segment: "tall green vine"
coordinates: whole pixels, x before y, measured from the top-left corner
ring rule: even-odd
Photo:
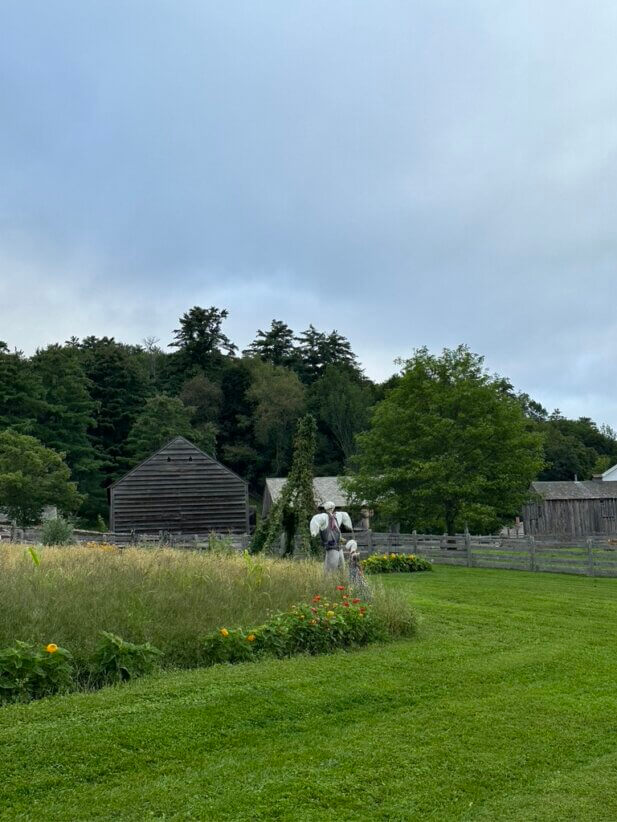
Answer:
[[[273,504],[268,516],[261,521],[254,535],[251,545],[251,553],[262,551],[271,551],[282,534],[286,535],[285,554],[290,556],[295,549],[296,536],[300,535],[300,544],[303,551],[309,552],[312,547],[308,524],[315,511],[313,484],[314,458],[316,441],[316,422],[314,417],[308,414],[299,421],[294,438],[294,449],[291,469],[278,500]]]

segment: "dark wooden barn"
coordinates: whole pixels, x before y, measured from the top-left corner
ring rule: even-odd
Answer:
[[[178,436],[111,486],[110,491],[110,530],[119,534],[134,531],[138,533],[156,533],[163,531],[171,533],[202,534],[213,532],[248,533],[248,486],[244,480],[183,437]]]
[[[524,506],[523,513],[525,533],[529,535],[542,535],[589,536],[594,534],[617,535],[617,482],[591,481],[552,481],[531,483],[535,499]]]

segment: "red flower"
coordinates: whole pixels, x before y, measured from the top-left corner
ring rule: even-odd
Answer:
[[[342,603],[344,607],[349,607],[349,603],[346,601]]]
[[[313,613],[317,613],[317,609],[315,608],[311,608],[311,612]]]
[[[360,602],[361,600],[358,598],[354,598],[352,601],[353,604],[356,604]]]
[[[359,612],[364,614],[366,611],[366,607],[362,607],[359,610],[361,611]]]
[[[321,596],[319,595],[315,595],[317,596],[314,596],[312,601],[315,602],[319,602],[321,600]]]
[[[345,590],[345,587],[340,585],[338,586],[336,586],[336,590],[341,591]]]

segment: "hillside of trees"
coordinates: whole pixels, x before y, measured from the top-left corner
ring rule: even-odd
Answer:
[[[250,346],[241,353],[224,332],[226,309],[193,307],[180,318],[171,344],[166,351],[155,338],[144,339],[141,345],[126,344],[111,337],[88,337],[52,344],[27,357],[0,341],[0,431],[10,430],[31,436],[64,457],[83,500],[79,512],[80,524],[90,525],[107,516],[107,486],[177,433],[184,435],[249,481],[252,492],[261,493],[265,476],[284,476],[289,468],[293,433],[298,419],[308,411],[317,419],[316,475],[341,475],[354,453],[356,435],[369,429],[372,410],[401,379],[396,375],[380,385],[367,378],[348,340],[335,331],[320,331],[312,325],[298,335],[283,321],[274,320],[267,331],[259,330]],[[544,463],[539,479],[585,479],[617,462],[617,439],[614,431],[587,418],[568,420],[557,411],[550,413],[527,395],[517,393],[504,379],[504,388],[519,400],[531,427],[543,435]]]

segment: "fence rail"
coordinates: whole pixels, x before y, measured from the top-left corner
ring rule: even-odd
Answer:
[[[558,535],[526,536],[506,536],[458,534],[381,533],[370,531],[358,531],[353,534],[362,555],[387,552],[412,553],[425,557],[435,563],[471,567],[575,574],[593,576],[617,577],[617,534],[613,536],[595,534],[584,537],[569,537]],[[232,548],[240,551],[249,547],[251,537],[247,534],[223,534],[115,533],[104,534],[90,531],[75,531],[77,541],[92,541],[111,542],[122,548],[132,544],[182,548],[192,550],[207,550],[214,540],[223,540]],[[0,527],[0,540],[40,542],[40,529],[28,529],[16,534],[15,529]]]

